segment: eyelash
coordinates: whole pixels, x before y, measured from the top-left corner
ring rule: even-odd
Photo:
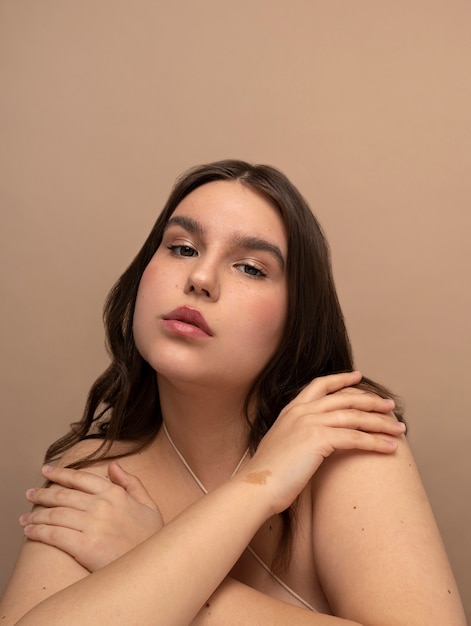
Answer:
[[[185,249],[192,252],[196,253],[196,250],[190,246],[181,244],[177,244],[179,245],[170,245],[166,247],[170,250],[170,252],[176,256],[189,257],[196,256],[193,254],[187,254],[187,255],[179,253],[178,250]]]
[[[172,254],[178,257],[190,257],[196,256],[196,250],[190,246],[186,245],[179,244],[177,245],[168,245],[167,247]],[[244,274],[252,278],[257,279],[262,279],[267,277],[267,274],[260,268],[255,265],[248,263],[242,263],[235,266],[238,268],[242,267],[250,269],[247,271],[243,271]],[[191,252],[191,254],[182,254],[182,249]],[[256,273],[251,273],[252,270]]]
[[[245,271],[243,273],[251,277],[252,278],[258,279],[262,279],[267,277],[267,275],[263,270],[256,266],[252,264],[246,263],[242,263],[244,264],[239,264],[235,267],[241,267],[250,268],[250,270],[254,270],[258,273],[253,274],[249,272]]]

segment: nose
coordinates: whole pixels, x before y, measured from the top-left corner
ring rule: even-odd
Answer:
[[[187,294],[193,293],[214,301],[218,299],[220,291],[218,273],[214,263],[200,259],[197,260],[193,266],[188,276],[184,291]]]

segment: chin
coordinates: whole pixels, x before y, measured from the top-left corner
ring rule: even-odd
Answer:
[[[142,356],[156,372],[157,376],[162,378],[174,385],[187,385],[204,388],[208,391],[223,391],[242,394],[245,398],[260,370],[254,371],[254,363],[239,359],[239,367],[235,367],[237,361],[234,357],[217,360],[207,355],[196,354],[189,351],[176,349],[174,345],[171,349],[166,347],[152,353],[142,354]]]
[[[253,381],[242,380],[237,380],[233,377],[229,375],[221,375],[221,369],[217,372],[198,372],[185,370],[181,368],[161,368],[156,370],[158,379],[165,380],[174,387],[179,387],[183,390],[190,391],[204,390],[205,393],[210,394],[216,393],[219,395],[222,393],[231,395],[235,394],[245,400]]]

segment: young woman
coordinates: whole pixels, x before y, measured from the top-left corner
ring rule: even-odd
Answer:
[[[141,251],[111,292],[104,310],[111,364],[91,389],[83,420],[49,449],[43,474],[51,486],[28,491],[28,499],[37,506],[21,519],[27,538],[1,606],[2,625],[100,624],[177,625],[195,624],[432,625],[464,626],[465,620],[453,576],[424,490],[405,438],[401,415],[387,391],[354,371],[350,347],[332,279],[327,246],[318,223],[298,191],[277,169],[237,161],[224,161],[195,168],[180,178]]]

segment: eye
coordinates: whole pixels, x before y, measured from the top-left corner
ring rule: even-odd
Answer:
[[[263,270],[256,266],[252,264],[246,263],[236,265],[236,268],[240,270],[242,273],[246,274],[255,278],[265,278],[267,275]]]
[[[169,245],[168,248],[173,255],[180,257],[192,257],[198,254],[196,250],[190,246],[186,245]]]

